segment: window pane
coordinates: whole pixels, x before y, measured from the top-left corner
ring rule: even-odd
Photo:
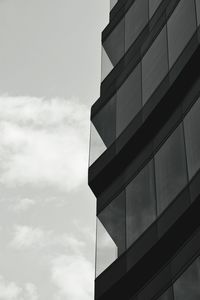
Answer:
[[[112,262],[116,260],[117,256],[117,247],[111,237],[108,233],[105,228],[99,220],[97,218],[97,235],[96,254],[96,277],[98,277]]]
[[[125,49],[127,50],[137,37],[148,22],[148,0],[136,0],[128,11],[125,17]]]
[[[92,122],[100,136],[107,148],[108,147],[109,147],[115,139],[116,135],[116,100],[115,95],[114,97],[110,99],[96,115],[92,118]]]
[[[119,196],[112,201],[98,216],[101,225],[97,229],[97,267],[98,273],[109,266],[117,257],[125,251],[125,241],[126,237],[125,232],[125,192],[122,192]],[[103,230],[102,228],[103,225]]]
[[[158,152],[155,157],[156,186],[157,192],[157,198],[158,212],[161,213],[183,188],[186,185],[187,181],[186,162],[184,145],[183,130],[182,123],[168,139]]]
[[[143,93],[143,103],[145,104],[148,99],[159,84],[168,72],[167,46],[166,31],[166,26],[161,32],[152,45],[144,57],[142,61],[142,71]]]
[[[184,123],[185,132],[186,146],[186,150],[188,166],[189,178],[191,179],[200,168],[200,101],[198,98],[198,100],[194,105],[190,111],[185,118]]]
[[[125,39],[124,35],[125,35],[124,29],[125,24],[124,17],[121,21],[110,34],[107,38],[103,44],[103,46],[110,60],[114,67],[117,64],[124,54],[125,43]]]
[[[102,46],[102,50],[101,65],[101,81],[103,81],[112,70],[113,68],[113,66],[106,52]]]
[[[195,0],[182,0],[178,5],[170,18],[168,22],[168,33],[169,55],[169,61],[170,67],[172,66],[192,36],[196,28],[195,8],[194,1]]]
[[[197,16],[197,22],[199,26],[200,23],[200,1],[198,0],[196,0],[196,4]]]
[[[154,220],[156,216],[155,190],[154,176],[153,165],[152,160],[126,188],[126,211],[127,217],[126,215],[127,221],[127,247],[129,247],[144,231]]]
[[[106,150],[106,147],[103,141],[92,123],[91,122],[90,141],[90,154],[89,165],[91,165],[96,161],[98,157],[100,157],[102,153]]]
[[[123,85],[120,88],[117,93],[117,127],[116,132],[117,130],[117,136],[121,135],[120,134],[126,127],[134,117],[141,108],[142,107],[141,92],[141,65],[139,64],[127,79]]]
[[[118,1],[119,0],[110,0],[110,10],[115,6]]]
[[[174,299],[177,300],[199,300],[200,298],[200,271],[198,261],[195,261],[174,284]]]
[[[150,19],[152,17],[158,7],[162,0],[149,0],[149,9]]]
[[[160,296],[158,300],[174,300],[173,293],[173,289],[171,286],[161,297]]]

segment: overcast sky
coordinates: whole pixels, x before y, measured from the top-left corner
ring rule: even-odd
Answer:
[[[108,22],[109,0],[0,0],[0,300],[93,300],[94,262],[95,216],[95,200],[87,185],[87,174],[89,134],[89,114],[90,106],[99,97],[100,73],[100,49],[101,32]]]

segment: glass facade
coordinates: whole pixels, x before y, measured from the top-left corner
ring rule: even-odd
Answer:
[[[110,9],[111,11],[113,7],[117,4],[118,0],[110,0]]]
[[[196,24],[195,5],[194,0],[181,0],[170,18],[167,25],[168,27],[168,33],[169,55],[169,63],[170,67],[172,66],[185,47],[188,41],[189,41],[196,29]]]
[[[114,141],[121,134],[147,102],[168,73],[191,38],[197,26],[197,17],[195,13],[195,0],[188,1],[186,0],[181,0],[176,7],[169,19],[166,26],[160,32],[144,56],[120,86],[116,88],[116,93],[98,113],[92,121],[97,133],[96,139],[92,133],[91,136],[95,142],[91,141],[91,164],[105,151],[104,144],[107,149]],[[140,1],[136,0],[119,23],[113,30],[104,43],[102,49],[102,80],[104,80],[124,54],[126,50],[134,41],[141,32],[146,23],[148,23],[148,12],[153,11],[159,7],[160,1],[149,1],[144,0]],[[197,15],[200,7],[198,0],[196,1]],[[99,135],[102,139],[102,144],[99,140]]]
[[[145,104],[153,92],[168,72],[168,65],[167,46],[167,42],[166,27],[164,27],[164,28],[158,36],[144,57],[142,61],[142,75],[143,97],[143,104]]]
[[[127,227],[126,231],[127,235],[127,247],[129,247],[144,231],[156,218],[156,207],[155,192],[154,173],[154,169],[153,171],[154,166],[152,160],[126,188],[126,221]]]
[[[125,17],[125,50],[127,50],[132,44],[136,39],[141,32],[143,28],[144,28],[148,21],[148,0],[136,0],[128,11]]]
[[[169,206],[184,189],[188,183],[200,169],[200,140],[199,136],[200,128],[200,99],[193,106],[181,122],[174,123],[173,131],[167,136],[163,137],[162,144],[152,151],[151,156],[146,159],[142,168],[137,175],[130,174],[123,182],[123,186],[114,191],[115,197],[111,202],[108,198],[109,204],[98,212],[97,221],[96,266],[96,276],[98,276],[106,269],[121,255],[135,243],[146,230],[158,218],[162,218],[161,214],[167,211]],[[152,38],[150,46],[146,49],[144,43],[139,50],[142,57],[134,60],[134,66],[127,66],[128,71],[118,80],[117,76],[112,82],[110,94],[114,94],[91,119],[90,158],[90,166],[108,148],[116,141],[139,112],[143,113],[149,107],[145,105],[174,65],[194,33],[200,21],[200,0],[181,0],[174,6],[174,10],[164,25]],[[162,0],[135,0],[104,42],[102,49],[102,81],[106,78],[126,52],[137,39],[156,11],[161,4]],[[186,299],[193,300],[200,299],[199,289],[197,285],[199,278],[199,267],[197,263],[191,266],[159,299],[164,300],[172,300]],[[111,3],[111,10],[118,1],[114,0]],[[158,225],[156,232],[160,238],[160,229]],[[160,226],[165,226],[166,218]],[[176,206],[172,213],[176,214]],[[154,137],[150,143],[154,144]],[[119,74],[121,69],[120,63]],[[119,142],[119,150],[121,146]]]

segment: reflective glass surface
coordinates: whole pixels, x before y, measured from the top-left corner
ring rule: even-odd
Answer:
[[[101,65],[101,81],[103,81],[112,70],[113,69],[113,65],[110,60],[105,50],[104,51],[104,47],[102,47]]]
[[[103,44],[103,46],[112,64],[115,66],[119,61],[124,54],[125,46],[125,23],[124,18],[123,18],[114,29],[107,38]]]
[[[181,0],[170,18],[167,25],[168,27],[168,34],[169,56],[169,63],[170,67],[173,65],[176,60],[183,50],[187,43],[190,39],[195,31],[196,27],[195,5],[194,0]]]
[[[111,202],[98,216],[98,221],[97,232],[97,247],[96,274],[97,276],[115,260],[120,254],[124,252],[126,245],[125,222],[125,192],[123,192]]]
[[[199,26],[200,23],[200,1],[198,0],[196,0],[196,4],[197,18],[197,22]]]
[[[120,134],[126,127],[134,117],[141,108],[142,107],[141,90],[141,65],[139,64],[129,76],[126,80],[124,84],[120,87],[117,93],[117,114],[116,133],[118,137]]]
[[[173,292],[173,288],[171,286],[161,297],[160,296],[158,300],[174,300]]]
[[[118,1],[119,0],[110,0],[110,10],[115,6]]]
[[[199,300],[200,298],[200,275],[199,260],[196,260],[183,274],[174,284],[174,299],[177,300]]]
[[[90,152],[89,165],[91,165],[100,157],[103,152],[107,149],[104,143],[96,129],[92,123],[91,122],[90,133]]]
[[[200,99],[198,99],[196,103],[193,106],[190,111],[185,118],[184,123],[185,135],[186,149],[188,166],[189,178],[191,179],[199,169],[200,167]]]
[[[164,144],[158,152],[155,157],[155,165],[156,181],[157,199],[158,213],[161,213],[168,205],[177,195],[187,183],[187,178],[186,161],[184,143],[183,130],[182,123],[173,133]]]
[[[127,13],[125,17],[125,49],[126,51],[135,40],[141,32],[143,28],[144,28],[148,21],[148,0],[136,0],[130,8]]]
[[[166,27],[164,27],[164,28],[158,36],[144,57],[142,61],[142,72],[143,94],[143,104],[145,104],[148,99],[159,84],[168,72],[167,46]]]
[[[162,1],[163,0],[149,0],[149,17],[151,18]]]
[[[126,215],[127,231],[126,229],[127,235],[127,247],[129,247],[146,228],[155,220],[156,214],[155,189],[153,162],[151,161],[137,176],[126,188]]]

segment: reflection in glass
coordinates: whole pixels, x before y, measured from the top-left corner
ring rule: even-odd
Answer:
[[[116,4],[118,1],[119,0],[110,0],[110,10],[112,10],[112,9]]]
[[[160,296],[158,300],[174,300],[173,292],[173,288],[171,286],[161,297]]]
[[[188,41],[189,41],[193,34],[196,28],[195,5],[194,0],[181,0],[177,6],[169,20],[167,25],[168,27],[168,33],[169,55],[169,63],[170,67],[172,66],[185,47]]]
[[[96,161],[98,157],[100,157],[102,153],[106,150],[106,147],[103,141],[97,131],[93,124],[91,122],[90,137],[90,154],[89,165],[91,165]]]
[[[196,4],[197,18],[197,22],[199,26],[200,23],[200,1],[198,0],[196,0]]]
[[[196,103],[195,103],[190,111],[187,115],[184,120],[185,137],[186,143],[186,150],[188,166],[189,178],[191,179],[200,168],[200,100],[198,99]]]
[[[151,47],[149,49],[142,61],[142,71],[143,93],[143,104],[145,104],[148,99],[154,91],[164,78],[168,71],[167,45],[166,31],[166,27],[164,27],[164,28],[158,36]]]
[[[125,224],[125,192],[123,192],[117,197],[98,215],[98,219],[101,225],[97,229],[97,267],[96,265],[98,275],[106,268],[120,255],[124,252],[126,247]]]
[[[174,284],[174,299],[177,300],[199,300],[200,298],[200,272],[199,263],[197,259],[183,274]]]
[[[149,13],[150,19],[152,17],[155,12],[162,1],[163,0],[149,0]]]
[[[154,175],[153,166],[153,162],[151,161],[137,176],[126,188],[126,215],[127,221],[126,219],[127,225],[127,247],[129,247],[144,231],[155,219],[156,215],[155,189]]]
[[[97,219],[97,232],[96,251],[96,277],[98,277],[112,262],[116,260],[117,256],[117,247],[113,240],[104,227],[101,222]]]
[[[183,188],[186,184],[187,180],[186,161],[184,143],[183,130],[182,123],[168,139],[161,148],[158,152],[155,157],[156,186],[157,194],[157,198],[158,212],[161,213]]]
[[[102,50],[101,65],[101,81],[103,81],[112,70],[113,68],[113,66],[106,52],[102,46]]]
[[[139,64],[129,76],[126,80],[124,84],[120,87],[117,93],[117,122],[116,127],[117,125],[116,132],[117,136],[121,135],[120,134],[127,126],[141,108],[142,107],[141,92],[141,65]]]
[[[128,11],[125,17],[125,50],[127,50],[135,40],[141,32],[143,28],[144,28],[148,21],[148,0],[138,0],[133,3],[131,7]]]
[[[117,64],[124,54],[124,46],[125,48],[124,42],[125,26],[124,17],[113,30],[106,39],[103,44],[103,46],[110,60],[114,67]]]

